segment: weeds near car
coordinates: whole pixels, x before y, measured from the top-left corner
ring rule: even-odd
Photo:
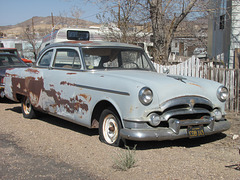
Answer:
[[[136,152],[136,144],[132,150],[128,147],[130,146],[125,146],[125,150],[123,152],[119,153],[117,153],[117,158],[115,159],[113,167],[120,170],[125,171],[129,169],[134,166],[134,165],[136,162],[135,154]]]

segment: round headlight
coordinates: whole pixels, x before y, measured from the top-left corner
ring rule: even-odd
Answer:
[[[152,93],[151,89],[150,89],[147,87],[143,87],[139,92],[139,98],[140,102],[144,105],[149,105],[152,101],[153,97],[153,93]]]
[[[226,101],[228,97],[228,89],[224,86],[220,86],[217,91],[217,95],[218,99],[222,102]]]

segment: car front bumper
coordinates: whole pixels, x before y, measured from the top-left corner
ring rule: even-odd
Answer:
[[[133,140],[138,141],[155,141],[172,140],[184,138],[188,138],[189,136],[187,130],[187,128],[183,129],[179,129],[179,130],[177,133],[172,130],[172,129],[165,127],[160,127],[162,128],[142,129],[126,129],[128,128],[121,129],[120,134],[123,139]],[[229,122],[225,120],[220,120],[222,121],[214,122],[214,127],[207,126],[203,127],[205,135],[210,135],[218,133],[220,133],[229,129],[230,128],[230,124]]]

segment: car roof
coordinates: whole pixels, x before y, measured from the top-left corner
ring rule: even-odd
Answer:
[[[12,48],[0,47],[0,50],[16,50],[16,48]]]
[[[74,47],[89,47],[106,48],[132,48],[141,50],[142,48],[139,46],[129,44],[125,43],[114,42],[98,41],[64,41],[66,42],[54,43],[49,45],[44,48],[39,54],[40,54],[47,49],[55,47],[61,47],[65,46]]]

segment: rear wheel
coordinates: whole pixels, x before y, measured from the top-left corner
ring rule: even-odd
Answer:
[[[110,109],[105,109],[102,113],[100,117],[99,124],[99,137],[101,141],[107,144],[114,146],[120,146],[122,145],[122,141],[120,137],[120,130],[122,127],[118,116],[116,112]]]
[[[27,118],[32,119],[36,117],[36,115],[35,110],[34,110],[32,105],[28,97],[24,97],[22,100],[21,105],[23,116],[25,118]]]

